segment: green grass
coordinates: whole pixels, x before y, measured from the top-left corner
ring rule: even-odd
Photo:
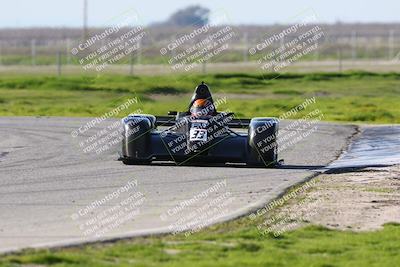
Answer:
[[[99,76],[65,76],[60,78],[48,76],[29,76],[25,75],[0,77],[0,116],[98,116],[123,103],[126,99],[136,96],[140,98],[140,104],[131,107],[131,111],[141,108],[144,112],[159,115],[165,114],[170,110],[185,110],[195,85],[204,79],[211,87],[212,91],[220,96],[227,96],[227,104],[221,107],[235,111],[238,116],[246,117],[257,116],[278,116],[299,104],[307,98],[315,96],[317,101],[315,105],[291,118],[298,118],[303,116],[313,109],[318,108],[324,115],[324,120],[333,121],[379,123],[400,123],[400,110],[398,106],[400,99],[400,73],[386,73],[382,74],[362,72],[338,73],[282,74],[276,79],[276,74],[263,75],[235,73],[229,74],[157,76],[149,77],[105,75]]]

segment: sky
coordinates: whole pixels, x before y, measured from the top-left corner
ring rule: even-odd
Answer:
[[[244,1],[222,0],[167,0],[163,1],[147,0],[89,0],[88,26],[108,26],[111,19],[127,10],[134,9],[139,15],[141,24],[144,25],[165,20],[175,11],[190,5],[202,3],[201,5],[215,11],[223,10],[228,16],[231,24],[263,24],[286,23],[294,17],[305,10],[312,10],[317,16],[319,22],[334,23],[339,21],[344,22],[400,22],[400,0],[337,0],[333,1],[323,0],[281,0],[277,1],[249,0]],[[81,27],[83,18],[82,12],[83,0],[0,0],[0,28],[9,27],[34,27],[39,26],[64,27]]]

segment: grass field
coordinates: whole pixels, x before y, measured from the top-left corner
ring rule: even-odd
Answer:
[[[400,101],[400,74],[392,73],[344,72],[340,73],[280,74],[261,75],[241,74],[223,74],[163,76],[121,76],[113,75],[91,76],[68,76],[62,77],[23,75],[0,76],[0,116],[99,116],[123,103],[126,99],[137,96],[141,102],[125,113],[117,114],[121,117],[139,108],[145,112],[157,115],[164,115],[170,110],[185,110],[195,85],[203,80],[211,86],[211,90],[218,97],[226,97],[227,103],[219,109],[230,108],[239,117],[264,116],[279,116],[293,107],[301,103],[307,98],[316,96],[316,104],[312,107],[322,110],[325,120],[332,121],[374,123],[400,123],[400,110],[397,105]],[[290,118],[298,118],[309,112],[305,110]]]
[[[364,233],[340,232],[314,226],[308,227],[284,234],[278,238],[261,236],[254,228],[241,221],[221,225],[188,238],[182,237],[166,237],[140,238],[130,241],[122,241],[112,245],[102,246],[98,245],[52,251],[44,250],[35,253],[29,251],[19,256],[10,256],[0,259],[0,266],[123,266],[244,266],[298,266],[307,267],[314,266],[323,267],[346,266],[395,266],[400,260],[398,239],[400,235],[400,225],[388,224],[382,231]]]

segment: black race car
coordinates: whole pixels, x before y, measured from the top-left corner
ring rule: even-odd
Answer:
[[[277,144],[278,120],[274,118],[239,119],[234,117],[234,113],[228,112],[218,112],[208,86],[202,82],[195,90],[187,111],[183,112],[172,111],[166,116],[156,116],[145,114],[131,114],[122,120],[123,127],[122,152],[120,159],[126,165],[139,164],[149,164],[153,161],[173,161],[178,164],[237,163],[246,163],[246,165],[271,167],[277,163]],[[233,129],[248,128],[247,133],[243,131],[233,131]]]

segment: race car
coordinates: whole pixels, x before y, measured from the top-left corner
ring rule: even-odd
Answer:
[[[271,167],[277,165],[277,137],[279,122],[276,118],[237,119],[231,111],[218,112],[209,88],[203,81],[196,88],[187,110],[182,112],[170,111],[167,116],[155,116],[147,114],[132,114],[122,119],[122,149],[120,159],[125,165],[148,164],[154,161],[174,161],[177,165],[188,164],[204,164],[216,163],[220,164],[239,163],[255,166]],[[247,127],[247,132],[242,130]]]

